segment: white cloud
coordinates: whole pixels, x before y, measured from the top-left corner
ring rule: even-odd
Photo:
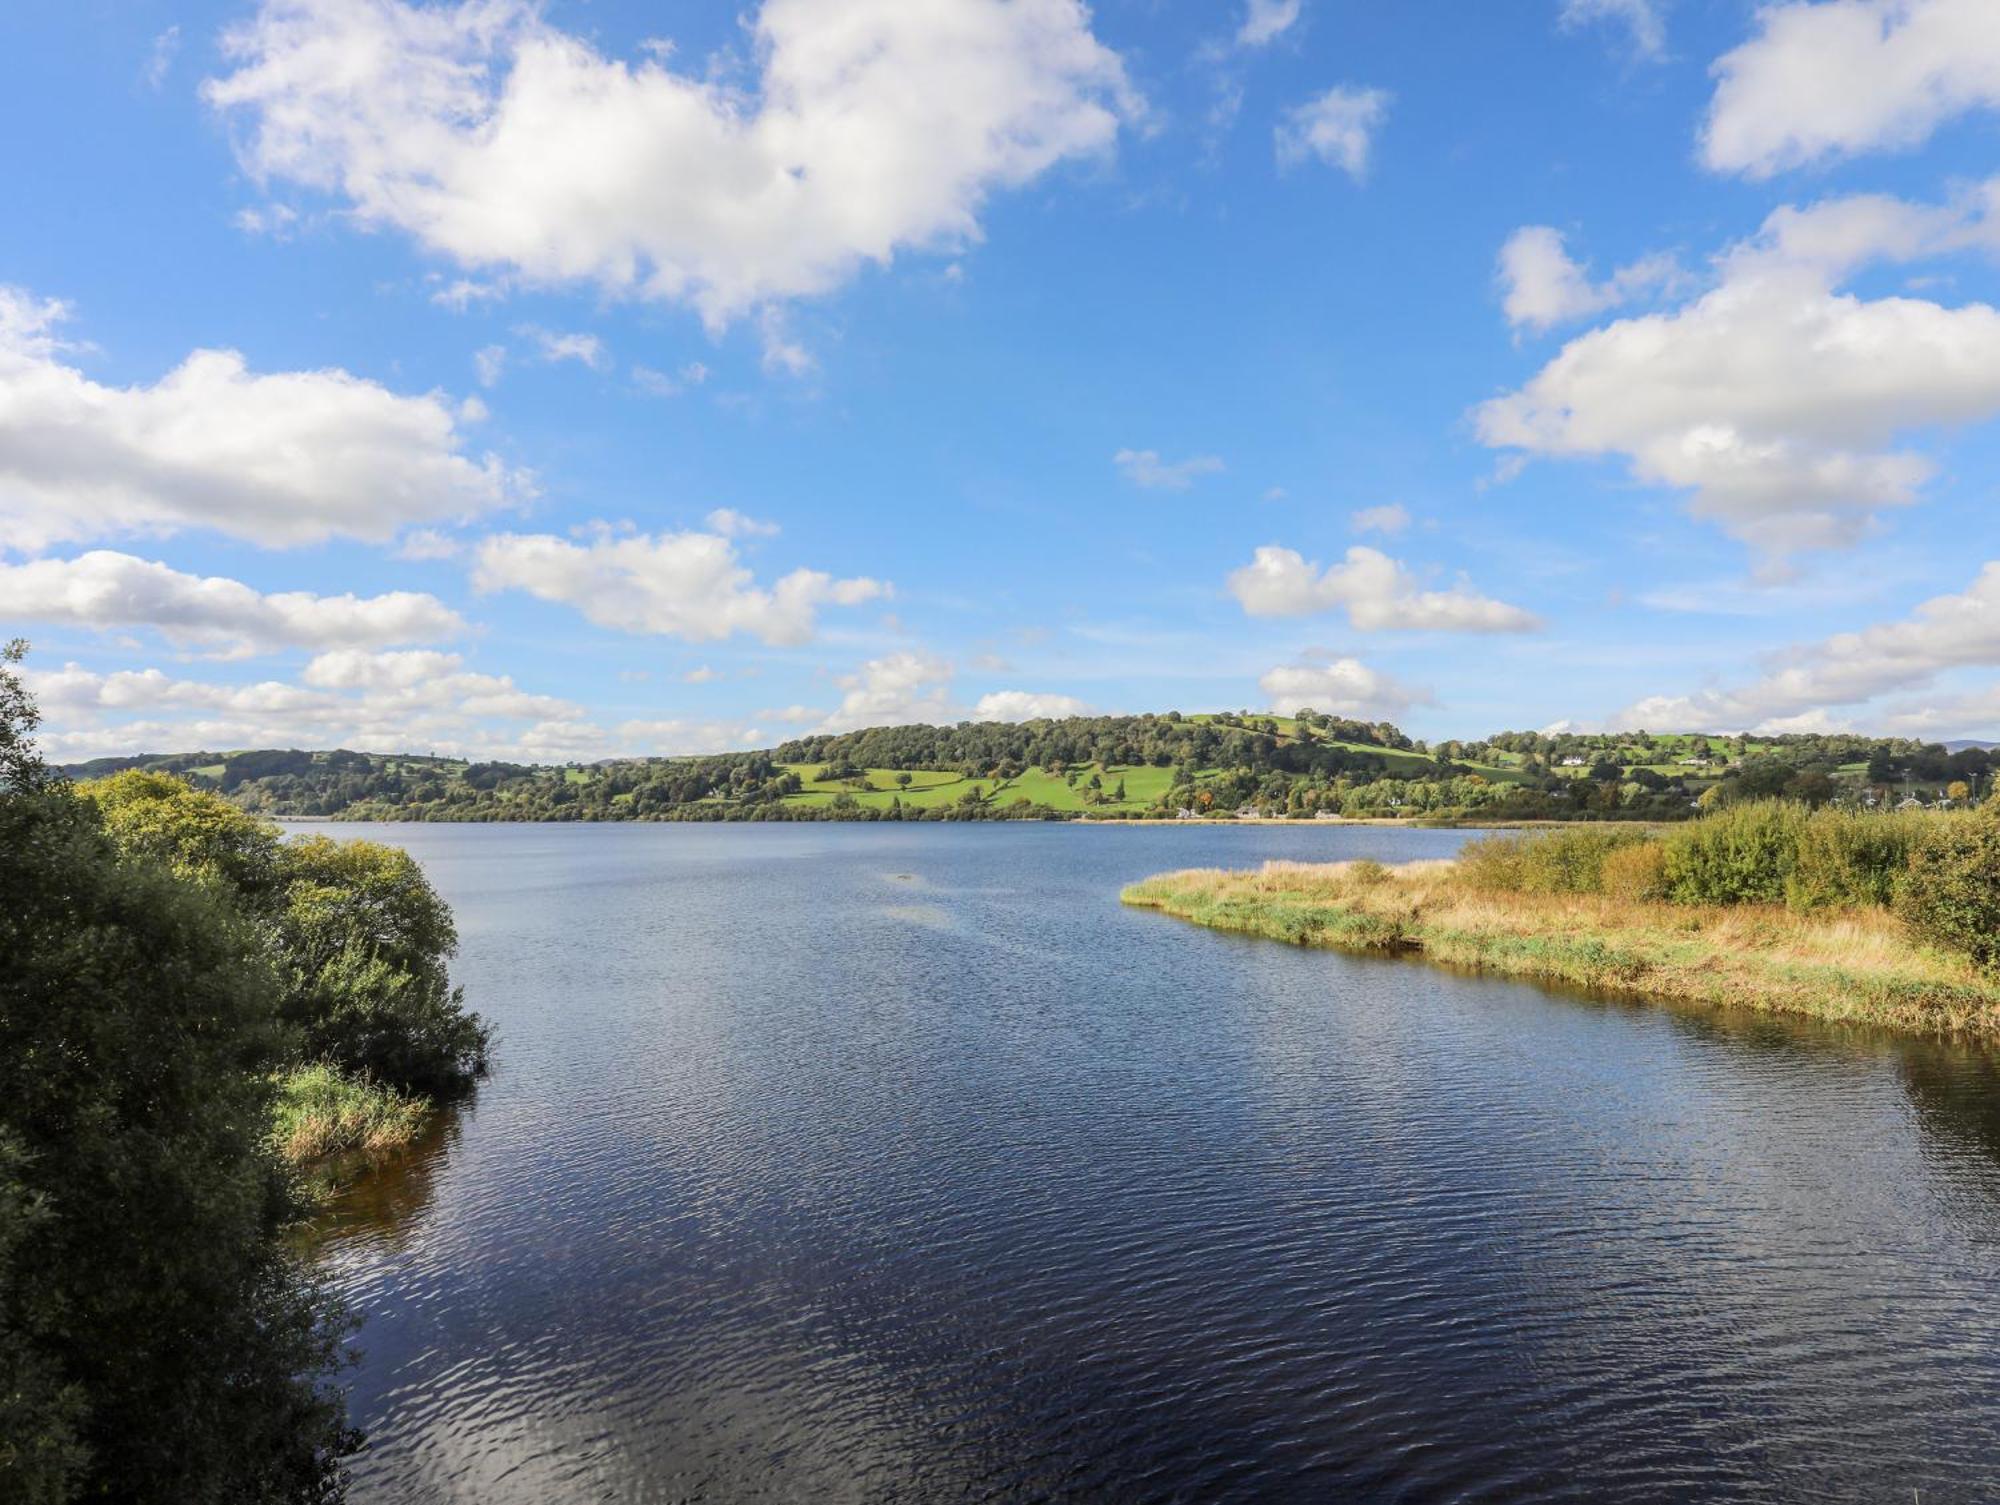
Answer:
[[[1247,0],[1245,15],[1237,35],[1238,46],[1259,47],[1270,43],[1289,30],[1298,21],[1303,0]]]
[[[632,380],[644,391],[650,395],[661,397],[678,396],[688,389],[705,383],[709,375],[709,369],[701,362],[684,363],[673,376],[641,364],[634,364],[631,369]]]
[[[1321,569],[1293,550],[1274,546],[1257,547],[1251,563],[1231,573],[1226,583],[1250,616],[1305,616],[1344,608],[1352,626],[1360,630],[1432,630],[1491,633],[1532,630],[1540,624],[1534,616],[1521,608],[1477,594],[1462,580],[1447,591],[1423,591],[1403,564],[1372,548],[1356,545],[1347,551],[1344,562]]]
[[[9,619],[97,629],[151,627],[175,644],[239,654],[284,647],[381,646],[446,639],[463,633],[465,622],[428,593],[394,592],[366,598],[353,595],[319,596],[300,591],[262,594],[242,582],[222,577],[199,577],[123,553],[99,550],[68,560],[39,560],[16,565],[0,564],[0,600]]]
[[[1562,234],[1549,226],[1528,226],[1515,231],[1500,252],[1498,275],[1504,289],[1503,309],[1510,324],[1539,331],[1621,305],[1651,290],[1670,288],[1681,278],[1678,266],[1671,256],[1655,255],[1620,268],[1606,282],[1591,283],[1587,268],[1568,257]]]
[[[1414,705],[1432,703],[1428,692],[1405,685],[1349,656],[1320,662],[1274,667],[1259,678],[1259,686],[1269,699],[1269,707],[1275,714],[1290,715],[1303,708],[1357,719],[1390,718]]]
[[[1385,120],[1392,97],[1386,90],[1337,86],[1288,111],[1274,133],[1279,165],[1290,168],[1315,157],[1325,164],[1341,169],[1358,182],[1367,176],[1374,136]]]
[[[612,359],[602,340],[594,334],[551,330],[535,325],[522,325],[515,332],[534,342],[542,360],[547,363],[573,361],[597,370],[607,369]]]
[[[744,631],[770,644],[789,645],[811,640],[819,606],[853,606],[888,595],[888,586],[870,578],[837,579],[818,571],[798,568],[763,588],[741,562],[732,541],[720,533],[620,534],[601,528],[583,544],[552,535],[499,535],[486,539],[478,548],[474,584],[482,593],[520,588],[542,599],[570,605],[596,624],[625,632],[670,635],[693,641],[717,640]]]
[[[1926,600],[1904,619],[1841,634],[1775,655],[1765,675],[1745,684],[1682,696],[1655,696],[1640,701],[1617,714],[1616,725],[1665,729],[1762,729],[1900,692],[1920,691],[1945,670],[1970,667],[2000,667],[2000,561],[1986,563],[1967,591]]]
[[[155,37],[142,72],[142,78],[148,88],[157,91],[162,88],[171,70],[181,42],[179,25],[171,25]]]
[[[956,668],[948,661],[917,651],[900,651],[864,663],[857,672],[836,680],[845,693],[839,706],[819,726],[820,731],[837,732],[872,726],[922,723],[945,724],[956,719],[948,690]]]
[[[456,518],[509,504],[531,493],[530,478],[490,456],[476,461],[463,453],[457,413],[441,395],[403,396],[337,369],[259,375],[235,351],[197,350],[153,386],[116,387],[99,384],[64,362],[55,330],[65,306],[0,287],[0,546],[33,552],[60,542],[208,527],[270,546],[300,545],[342,535],[383,542],[406,524]]]
[[[754,742],[758,735],[757,729],[733,722],[672,719],[628,720],[617,727],[617,735],[623,751],[630,756],[676,757],[724,752]]]
[[[1934,468],[1925,456],[1893,444],[1910,429],[1972,422],[2000,413],[2000,311],[1979,302],[1951,308],[1913,297],[1862,298],[1839,291],[1840,284],[1870,262],[1911,260],[2000,242],[1989,208],[1992,186],[1942,210],[1881,197],[1846,198],[1773,213],[1755,238],[1718,256],[1714,286],[1676,310],[1618,320],[1573,339],[1524,388],[1481,405],[1473,415],[1483,442],[1527,456],[1623,456],[1636,480],[1693,492],[1692,510],[1775,558],[1799,549],[1852,544],[1879,510],[1911,503]]]
[[[417,562],[439,560],[454,557],[463,551],[464,545],[460,539],[434,529],[421,529],[406,533],[398,541],[395,552],[397,558]]]
[[[1131,483],[1146,489],[1187,490],[1199,476],[1224,471],[1224,462],[1216,456],[1195,456],[1173,462],[1164,461],[1158,451],[1121,449],[1113,457],[1114,463]]]
[[[712,531],[727,538],[750,537],[770,537],[778,535],[781,530],[779,524],[759,520],[731,508],[719,508],[708,513],[705,520]]]
[[[1763,179],[1779,171],[1872,151],[1913,148],[1950,118],[1972,111],[2000,109],[2000,17],[1990,0],[1833,0],[1809,4],[1795,0],[1759,9],[1757,35],[1716,62],[1717,87],[1702,135],[1702,155],[1709,168]]]
[[[529,0],[423,7],[396,0],[267,0],[223,42],[236,71],[206,84],[206,98],[242,125],[241,160],[255,177],[345,198],[363,223],[396,227],[467,268],[504,269],[539,283],[592,282],[609,291],[690,302],[715,326],[765,303],[835,289],[865,263],[887,264],[900,249],[952,249],[978,239],[982,206],[993,190],[1025,184],[1060,162],[1108,151],[1123,119],[1142,111],[1117,55],[1096,41],[1080,0],[765,0],[749,27],[757,71],[754,92],[733,82],[726,61],[677,72],[663,47],[636,63],[603,56],[589,41],[549,24]]]
[[[702,665],[683,673],[680,677],[685,684],[698,685],[719,681],[725,677],[723,673],[707,665]]]
[[[1406,531],[1411,522],[1411,516],[1405,507],[1398,503],[1359,509],[1349,513],[1349,526],[1354,533],[1379,533],[1385,536],[1394,536]]]
[[[490,344],[475,352],[473,359],[475,373],[481,386],[490,389],[497,385],[504,372],[508,353],[503,345]]]
[[[1091,714],[1091,706],[1078,698],[1059,694],[1009,690],[989,693],[981,697],[974,707],[971,719],[976,721],[1021,722],[1038,719],[1054,719]]]
[[[27,668],[24,677],[45,713],[39,742],[54,758],[77,759],[117,753],[256,747],[351,748],[378,751],[450,752],[470,756],[556,759],[605,755],[609,742],[571,701],[525,692],[508,677],[468,672],[457,655],[426,651],[371,653],[343,649],[318,656],[305,667],[302,685],[271,681],[240,685],[178,679],[153,669],[102,674],[71,664],[53,672]]]
[[[1628,33],[1635,53],[1647,58],[1659,58],[1665,53],[1664,0],[1563,0],[1561,23],[1571,27],[1602,21],[1623,26]]]

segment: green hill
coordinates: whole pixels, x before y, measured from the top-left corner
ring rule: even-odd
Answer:
[[[1510,732],[1475,741],[1416,742],[1387,723],[1366,723],[1302,711],[1298,716],[1210,713],[880,727],[799,738],[768,750],[694,757],[617,759],[591,764],[541,765],[342,750],[242,749],[95,759],[67,770],[83,779],[134,766],[168,771],[274,816],[437,820],[1166,819],[1189,813],[1216,819],[1248,811],[1301,818],[1329,815],[1442,820],[1679,819],[1701,802],[1770,795],[1858,804],[1971,799],[1988,794],[2000,756],[1989,749],[1848,736],[1723,737],[1694,734]]]

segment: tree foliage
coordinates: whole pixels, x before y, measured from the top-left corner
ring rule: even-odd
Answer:
[[[300,1208],[266,1145],[271,1072],[286,1052],[269,955],[256,929],[215,886],[190,881],[151,857],[122,852],[104,829],[102,810],[47,776],[31,750],[32,708],[10,663],[0,663],[0,1424],[0,1498],[39,1501],[316,1501],[339,1495],[341,1455],[353,1446],[331,1378],[343,1334],[337,1310],[281,1236]]]

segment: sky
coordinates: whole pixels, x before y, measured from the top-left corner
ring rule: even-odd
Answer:
[[[641,0],[79,0],[7,9],[0,36],[0,635],[27,637],[46,750],[64,760],[142,751],[329,746],[549,761],[729,750],[870,724],[1096,713],[1315,708],[1445,739],[1512,729],[1837,730],[1941,738],[2000,736],[2000,5],[1991,0],[1099,0],[767,0],[741,8]]]

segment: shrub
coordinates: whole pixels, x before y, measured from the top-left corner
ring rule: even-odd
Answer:
[[[1982,969],[2000,970],[2000,805],[1990,803],[1970,816],[1934,819],[1911,852],[1908,872],[1898,895],[1898,912],[1922,938],[1971,957]]]
[[[1456,859],[1458,870],[1464,879],[1474,887],[1489,891],[1520,892],[1524,882],[1523,837],[1496,835],[1469,842],[1460,848]]]
[[[1609,897],[1623,901],[1638,902],[1659,900],[1666,896],[1665,869],[1665,854],[1660,841],[1648,839],[1624,844],[1606,853],[1601,866],[1601,891]]]
[[[1642,832],[1580,827],[1516,837],[1494,837],[1470,844],[1460,852],[1461,871],[1478,887],[1535,894],[1599,893],[1604,864],[1609,854],[1647,839]]]
[[[281,852],[285,902],[276,927],[291,982],[284,1010],[304,1034],[306,1054],[406,1091],[432,1093],[458,1091],[485,1068],[490,1032],[478,1015],[464,1009],[462,990],[450,985],[446,964],[457,948],[451,912],[408,853],[368,841],[337,842],[317,835],[292,842]]]
[[[1796,911],[1893,904],[1909,865],[1910,854],[1936,817],[1912,812],[1869,812],[1819,808],[1799,829],[1793,868],[1786,881],[1785,903]]]
[[[329,1376],[340,1344],[333,1306],[280,1235],[297,1208],[266,1146],[270,1070],[279,1064],[273,980],[261,940],[214,888],[179,879],[158,863],[119,855],[90,805],[63,790],[0,790],[0,1131],[0,1214],[10,1226],[0,1275],[0,1497],[132,1501],[304,1501],[331,1497],[349,1439]]]
[[[82,785],[77,790],[99,809],[105,830],[123,851],[155,859],[180,876],[221,885],[254,909],[268,904],[275,895],[281,834],[272,822],[247,813],[214,793],[197,790],[172,775],[133,769]]]
[[[1778,903],[1785,899],[1787,883],[1795,867],[1799,835],[1808,818],[1804,807],[1771,800],[1725,805],[1665,836],[1663,875],[1668,897],[1677,903],[1702,904]]]

